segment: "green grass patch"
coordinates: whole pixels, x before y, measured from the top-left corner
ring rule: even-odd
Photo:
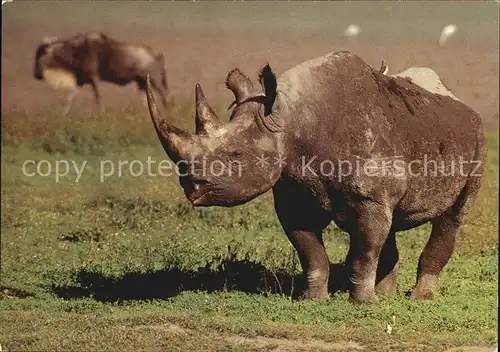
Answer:
[[[494,346],[497,342],[498,242],[498,138],[495,132],[488,133],[489,154],[484,183],[479,196],[460,233],[456,251],[443,273],[439,298],[432,302],[417,302],[404,296],[414,283],[418,258],[429,235],[429,225],[397,234],[402,265],[398,279],[398,294],[393,297],[383,297],[378,305],[360,307],[349,304],[342,283],[342,263],[348,248],[348,236],[332,224],[325,232],[325,241],[332,268],[332,297],[327,303],[292,300],[304,286],[297,257],[278,223],[270,193],[237,208],[192,208],[185,199],[175,177],[133,177],[130,173],[100,181],[101,160],[117,161],[124,158],[145,161],[148,156],[158,161],[165,157],[146,113],[131,112],[93,120],[83,115],[70,120],[57,116],[41,115],[31,119],[25,116],[4,116],[2,147],[2,259],[0,344],[4,350],[117,350],[121,349],[216,350],[269,350],[290,340],[321,340],[327,350],[331,343],[353,341],[371,350],[437,350],[466,345]],[[73,172],[58,182],[49,177],[25,177],[21,170],[25,160],[46,160],[54,162],[62,158],[88,164],[78,183]],[[192,110],[177,106],[170,113],[177,125],[192,129],[193,121],[174,116],[192,116]],[[392,334],[386,332],[388,323],[392,328]]]

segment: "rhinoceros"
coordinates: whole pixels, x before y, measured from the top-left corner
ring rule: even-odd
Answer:
[[[101,96],[98,86],[98,80],[110,82],[121,85],[127,84],[133,81],[137,83],[139,90],[145,91],[146,74],[150,74],[153,87],[161,96],[164,106],[167,102],[168,86],[164,58],[162,53],[155,54],[149,47],[117,41],[104,33],[97,32],[84,34],[80,33],[70,38],[60,39],[56,37],[46,38],[36,49],[34,69],[34,75],[37,80],[44,80],[55,88],[67,91],[67,99],[64,114],[68,113],[78,88],[86,84],[90,84],[93,90],[95,101],[102,112]]]
[[[321,233],[331,221],[348,234],[351,244],[345,259],[350,281],[349,300],[356,303],[377,302],[377,294],[394,293],[399,260],[395,234],[429,222],[433,225],[430,237],[419,259],[416,283],[410,294],[417,299],[432,299],[438,295],[438,277],[452,254],[458,230],[480,187],[483,161],[486,151],[480,116],[466,105],[449,97],[432,93],[402,78],[385,76],[353,53],[343,51],[330,53],[295,66],[277,78],[268,63],[259,72],[260,88],[237,68],[227,75],[226,86],[235,96],[229,123],[223,124],[211,108],[200,85],[195,85],[196,105],[196,133],[192,134],[175,126],[158,111],[149,83],[146,89],[150,115],[160,141],[169,158],[177,163],[181,172],[179,180],[187,199],[195,206],[216,206],[229,207],[243,204],[272,189],[277,216],[287,236],[296,250],[307,281],[306,299],[328,299],[329,263]],[[225,167],[226,172],[206,172],[207,164]]]
[[[459,100],[447,86],[443,83],[441,79],[438,75],[433,69],[426,67],[410,67],[405,70],[395,74],[389,76],[395,77],[399,77],[408,79],[414,83],[431,92],[434,93],[448,96],[456,100]],[[388,75],[388,66],[384,59],[378,72]]]

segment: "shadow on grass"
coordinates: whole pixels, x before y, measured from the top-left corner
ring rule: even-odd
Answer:
[[[162,299],[172,297],[184,291],[196,291],[219,292],[239,291],[251,294],[282,294],[297,299],[302,295],[306,286],[304,276],[291,274],[285,271],[273,272],[259,263],[244,260],[226,259],[218,264],[215,269],[211,269],[212,265],[210,263],[199,271],[186,271],[176,268],[148,273],[130,273],[118,278],[107,277],[100,273],[83,270],[77,274],[77,285],[73,286],[52,287],[53,292],[58,296],[65,299],[72,299],[90,297],[102,302],[112,302],[130,300],[139,300]],[[330,292],[346,291],[347,287],[342,264],[330,264]]]
[[[1,285],[0,286],[0,299],[4,297],[9,298],[25,298],[32,297],[35,296],[31,293],[27,291],[17,288],[13,287],[9,287]]]

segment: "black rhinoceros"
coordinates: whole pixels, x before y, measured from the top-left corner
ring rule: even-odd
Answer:
[[[188,199],[196,206],[233,206],[247,202],[269,190],[273,191],[276,212],[284,230],[297,252],[308,281],[307,298],[328,299],[329,262],[322,239],[322,232],[331,221],[350,235],[350,246],[346,261],[351,282],[350,299],[355,302],[371,302],[377,300],[376,292],[395,292],[398,261],[395,232],[407,230],[428,222],[432,222],[432,232],[419,260],[417,280],[411,296],[422,299],[433,299],[438,292],[438,277],[453,252],[456,235],[463,219],[480,187],[483,160],[486,153],[481,118],[464,104],[447,96],[432,93],[404,78],[386,76],[350,52],[335,52],[305,62],[287,71],[277,80],[269,65],[265,65],[259,75],[261,87],[255,87],[250,80],[237,69],[229,73],[225,84],[235,95],[234,107],[228,124],[222,124],[208,104],[200,86],[196,85],[196,134],[191,134],[176,127],[162,117],[157,109],[151,89],[147,86],[149,109],[159,138],[168,156],[182,167],[180,182]],[[215,163],[229,172],[206,173],[206,166]]]

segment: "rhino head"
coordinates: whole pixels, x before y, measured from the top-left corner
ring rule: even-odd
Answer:
[[[195,88],[196,112],[195,120],[196,134],[191,134],[173,125],[161,116],[155,101],[148,76],[146,93],[149,109],[156,131],[164,149],[170,159],[177,164],[179,172],[179,181],[187,198],[196,206],[232,206],[245,203],[269,190],[279,178],[283,165],[275,162],[282,154],[282,141],[283,121],[272,113],[275,104],[277,88],[276,76],[267,64],[261,71],[259,77],[261,87],[257,89],[249,78],[237,69],[230,72],[226,79],[226,87],[233,92],[235,99],[229,108],[233,108],[229,123],[223,124],[208,103],[201,87],[198,83]]]

